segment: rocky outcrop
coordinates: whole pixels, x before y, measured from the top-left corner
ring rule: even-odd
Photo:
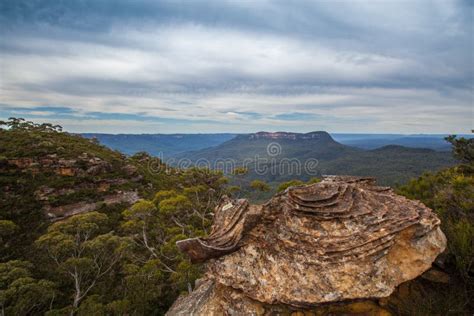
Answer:
[[[223,201],[217,209],[219,210],[216,214],[214,220],[214,224],[211,232],[209,236],[205,238],[196,238],[178,241],[177,244],[181,251],[188,253],[192,263],[202,262],[208,259],[221,256],[235,251],[239,246],[239,242],[248,231],[256,225],[260,217],[262,207],[254,205],[250,206],[247,200],[241,199],[233,202],[228,198],[224,196]]]
[[[76,176],[97,175],[106,173],[111,171],[112,167],[111,164],[97,157],[85,153],[74,159],[70,159],[58,158],[57,154],[50,154],[40,158],[23,158],[7,159],[7,166],[13,166],[22,170],[22,172],[31,172],[35,173],[42,172],[53,172],[62,176]]]
[[[44,209],[45,212],[51,221],[57,221],[75,215],[96,210],[98,208],[103,204],[108,205],[123,203],[132,204],[136,202],[140,199],[137,191],[129,191],[123,192],[119,191],[117,193],[105,196],[102,200],[95,202],[81,202],[54,207],[45,206]]]
[[[206,274],[191,295],[179,298],[167,314],[174,315],[266,314],[283,309],[291,311],[322,308],[320,304],[388,297],[401,283],[415,278],[430,268],[433,261],[446,247],[446,239],[439,226],[440,222],[434,213],[420,202],[409,200],[394,193],[390,188],[376,186],[372,178],[338,177],[327,177],[324,181],[312,185],[292,187],[274,197],[261,207],[249,205],[245,200],[227,201],[218,207],[211,235],[204,239],[190,239],[178,242],[178,246],[195,262],[216,258],[208,261]]]
[[[41,208],[45,215],[52,221],[60,220],[76,214],[92,211],[104,204],[109,205],[120,203],[134,204],[139,198],[137,190],[144,176],[138,173],[138,168],[125,160],[114,160],[106,156],[101,158],[92,153],[85,153],[63,157],[55,153],[32,157],[10,158],[2,158],[0,162],[0,172],[20,178],[24,175],[38,179],[28,188],[37,203],[36,208]],[[1,194],[10,199],[16,196],[14,192],[19,191],[25,194],[25,186],[19,182],[2,187]]]

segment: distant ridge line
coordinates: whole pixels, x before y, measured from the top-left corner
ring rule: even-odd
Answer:
[[[330,134],[324,131],[315,131],[307,133],[283,132],[282,131],[276,132],[272,132],[260,131],[260,132],[248,134],[241,135],[237,135],[236,138],[253,140],[262,139],[267,139],[280,140],[284,139],[289,140],[295,140],[316,139],[325,139],[332,140]]]

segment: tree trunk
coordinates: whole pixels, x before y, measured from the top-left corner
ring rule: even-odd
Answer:
[[[73,277],[74,277],[75,287],[74,299],[73,304],[73,308],[71,311],[70,315],[73,316],[75,313],[79,305],[81,298],[81,291],[79,281],[79,277],[77,273],[77,271],[75,271]]]

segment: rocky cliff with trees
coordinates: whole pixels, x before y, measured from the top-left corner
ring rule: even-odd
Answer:
[[[207,235],[212,218],[211,211],[226,192],[226,180],[221,173],[198,169],[177,170],[164,165],[160,160],[141,153],[128,157],[100,145],[93,140],[62,132],[60,127],[47,124],[37,124],[14,118],[0,124],[0,181],[2,185],[0,196],[0,315],[78,315],[124,314],[143,315],[164,313],[179,293],[191,287],[200,272],[200,267],[191,266],[184,256],[176,249],[175,242],[180,239]]]

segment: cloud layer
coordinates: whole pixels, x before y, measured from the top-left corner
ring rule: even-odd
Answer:
[[[109,1],[38,1],[8,0],[1,3],[0,32],[0,117],[17,116],[58,123],[75,132],[253,132],[259,130],[271,130],[353,132],[468,133],[473,126],[474,88],[473,5],[468,1],[300,1],[293,3],[286,1]]]

